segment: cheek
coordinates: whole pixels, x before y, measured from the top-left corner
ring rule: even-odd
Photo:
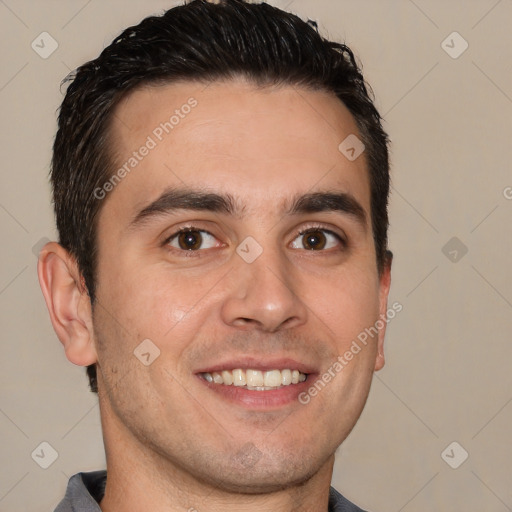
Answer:
[[[112,314],[130,330],[146,337],[162,337],[177,325],[182,322],[201,300],[208,288],[209,277],[189,276],[170,271],[168,267],[157,264],[145,267],[119,264],[116,268],[108,272],[108,278],[100,281],[101,285],[98,289],[98,299],[112,306]]]
[[[358,336],[365,329],[375,323],[379,316],[379,291],[376,278],[369,272],[352,268],[333,276],[319,284],[313,286],[310,290],[308,305],[329,329],[329,331],[335,338],[340,350]]]

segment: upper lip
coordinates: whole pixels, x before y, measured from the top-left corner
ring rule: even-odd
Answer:
[[[310,365],[289,357],[271,359],[266,356],[257,357],[243,356],[242,357],[234,358],[221,362],[213,363],[196,371],[196,373],[205,373],[220,372],[224,370],[230,371],[237,369],[250,369],[264,371],[289,369],[298,371],[305,374],[311,374],[316,372],[315,368]]]

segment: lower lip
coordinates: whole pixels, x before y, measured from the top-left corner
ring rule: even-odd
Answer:
[[[298,401],[299,394],[307,390],[311,383],[315,381],[314,375],[309,374],[307,379],[303,382],[296,384],[292,384],[273,390],[260,391],[245,389],[245,388],[232,385],[226,385],[211,383],[198,376],[199,380],[210,389],[225,399],[232,402],[246,407],[252,409],[274,409],[282,407]]]

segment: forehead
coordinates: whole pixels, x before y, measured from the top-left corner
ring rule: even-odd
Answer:
[[[122,175],[111,192],[108,203],[120,213],[130,215],[145,202],[153,200],[169,187],[201,188],[228,193],[240,201],[246,211],[258,210],[265,204],[270,208],[285,207],[290,197],[305,192],[336,189],[353,194],[365,208],[369,210],[369,189],[365,154],[352,161],[338,148],[347,137],[359,137],[357,126],[348,109],[331,93],[289,86],[259,88],[242,80],[206,84],[187,82],[145,87],[135,91],[119,104],[114,113],[111,131],[112,148],[115,159],[115,172]]]

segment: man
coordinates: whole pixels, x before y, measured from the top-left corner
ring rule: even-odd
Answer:
[[[196,0],[127,29],[95,60],[77,69],[61,108],[51,173],[60,243],[48,243],[41,252],[38,273],[53,325],[71,363],[87,366],[92,390],[98,392],[108,471],[75,475],[57,511],[343,511],[361,510],[330,487],[335,451],[355,425],[368,395],[373,372],[384,365],[383,344],[392,255],[387,251],[387,200],[389,185],[387,138],[350,49],[323,39],[311,25],[269,5],[230,0],[214,3]]]

